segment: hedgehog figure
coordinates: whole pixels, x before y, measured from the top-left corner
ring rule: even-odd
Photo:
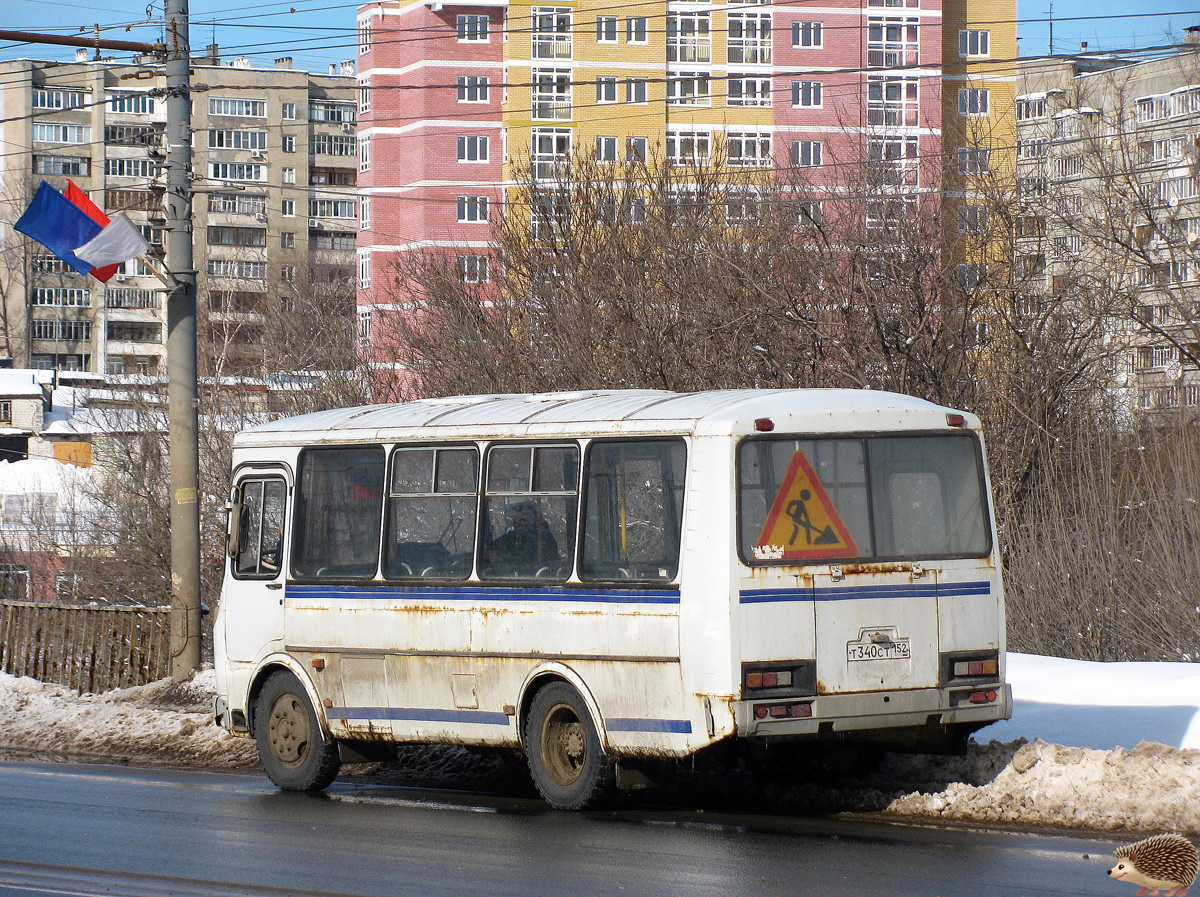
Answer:
[[[1115,852],[1118,862],[1107,874],[1115,879],[1127,881],[1142,887],[1137,893],[1137,897],[1149,894],[1154,897],[1162,890],[1170,897],[1182,897],[1195,879],[1200,865],[1196,848],[1190,841],[1178,834],[1163,834],[1118,848]]]

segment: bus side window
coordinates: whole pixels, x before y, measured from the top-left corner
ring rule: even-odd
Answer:
[[[385,458],[382,446],[356,446],[345,448],[327,448],[307,449],[301,454],[296,492],[292,570],[297,577],[369,579],[374,577],[378,566],[382,515]]]
[[[280,478],[244,480],[239,489],[240,501],[238,507],[238,544],[232,558],[233,573],[238,578],[274,577],[278,574],[281,556],[285,510],[286,485]]]
[[[585,514],[580,575],[583,580],[602,581],[640,580],[670,581],[678,571],[686,448],[682,440],[641,440],[631,441],[597,441],[589,449],[585,486]]]
[[[427,448],[398,448],[393,455],[388,505],[383,574],[390,579],[465,579],[471,572],[473,558],[479,469],[478,451],[473,445]]]
[[[561,582],[570,577],[577,519],[579,454],[578,445],[529,445],[513,446],[500,444],[490,447],[487,458],[487,480],[483,503],[479,567],[480,577],[487,579],[541,579]]]

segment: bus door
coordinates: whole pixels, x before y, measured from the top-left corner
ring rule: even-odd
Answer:
[[[831,566],[830,572],[814,576],[814,594],[818,691],[824,694],[938,687],[939,665],[938,606],[936,571],[924,570],[920,564],[883,564],[877,565]]]
[[[261,468],[239,472],[233,487],[228,538],[229,558],[225,594],[237,593],[239,612],[235,615],[225,614],[227,656],[232,661],[253,661],[261,657],[270,643],[282,639],[284,618],[284,559],[286,508],[291,482],[289,472],[282,468],[265,470]]]

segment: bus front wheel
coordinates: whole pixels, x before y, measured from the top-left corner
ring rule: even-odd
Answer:
[[[533,781],[544,799],[556,809],[579,810],[594,804],[604,793],[611,779],[611,766],[602,746],[594,723],[581,696],[567,683],[559,681],[544,686],[535,694],[525,725],[523,746]]]
[[[337,743],[324,735],[304,687],[293,674],[281,671],[270,675],[262,690],[255,709],[255,739],[260,761],[272,781],[282,790],[315,791],[325,789],[336,777],[341,766]]]

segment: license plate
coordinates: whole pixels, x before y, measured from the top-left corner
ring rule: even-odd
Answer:
[[[859,638],[847,643],[847,660],[851,662],[860,661],[889,660],[900,660],[909,659],[911,655],[909,638],[898,638],[894,629],[867,629],[860,631]]]

